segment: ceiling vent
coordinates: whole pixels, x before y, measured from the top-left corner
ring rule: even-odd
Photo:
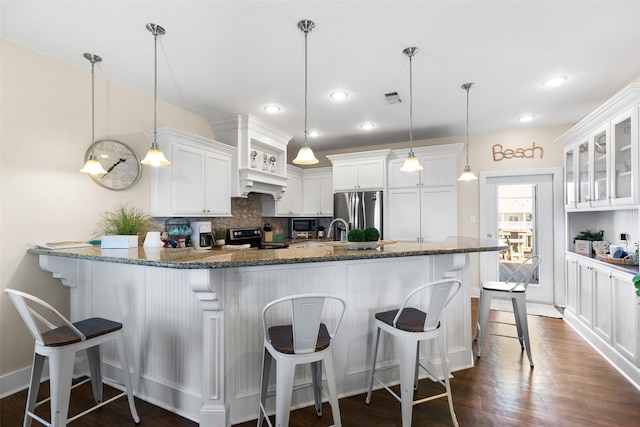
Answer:
[[[386,102],[390,105],[402,102],[397,92],[391,92],[389,93],[384,94]]]

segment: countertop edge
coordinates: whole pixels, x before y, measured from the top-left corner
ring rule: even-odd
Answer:
[[[342,250],[337,253],[315,257],[285,258],[268,258],[262,259],[222,261],[218,260],[203,261],[199,260],[189,260],[173,261],[129,258],[116,256],[108,256],[84,253],[80,250],[56,250],[29,248],[26,252],[36,255],[44,255],[107,262],[176,269],[205,269],[228,268],[274,265],[301,264],[325,262],[392,258],[414,256],[439,255],[463,253],[489,252],[503,250],[506,246],[499,244],[468,247],[462,247],[451,249],[444,248],[381,252],[374,250],[356,251]],[[280,249],[269,249],[265,251],[276,251]],[[207,257],[213,257],[220,254],[212,254]]]

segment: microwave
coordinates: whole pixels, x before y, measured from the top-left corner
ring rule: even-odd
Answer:
[[[316,218],[292,218],[290,221],[290,230],[291,238],[316,238]]]

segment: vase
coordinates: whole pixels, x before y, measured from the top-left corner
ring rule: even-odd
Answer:
[[[158,231],[151,231],[146,233],[146,238],[145,238],[143,246],[146,247],[155,248],[159,248],[163,247],[164,244],[160,236],[161,233]]]

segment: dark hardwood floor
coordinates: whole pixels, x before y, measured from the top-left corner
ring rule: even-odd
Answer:
[[[634,387],[587,344],[561,319],[529,316],[529,324],[535,368],[530,370],[526,354],[521,353],[517,340],[495,336],[487,336],[482,359],[477,359],[476,367],[455,373],[451,381],[455,411],[461,426],[627,426],[638,425],[640,418],[640,391]],[[401,426],[400,404],[383,389],[373,393],[371,406],[364,403],[364,394],[341,399],[340,406],[343,425],[356,427]],[[75,427],[105,427],[133,425],[125,399],[121,399],[71,423]],[[158,427],[193,427],[198,425],[136,398],[137,408],[143,425]],[[445,398],[413,407],[413,426],[447,426],[452,425]],[[0,400],[0,427],[12,427],[21,425],[26,395],[24,391]],[[325,403],[322,418],[316,417],[313,407],[292,411],[290,427],[330,426],[332,422],[330,407]],[[89,403],[91,392],[88,383],[74,392],[72,412]],[[510,313],[491,311],[491,318],[510,322],[514,316]],[[421,380],[418,393],[426,393],[438,386],[428,380]],[[236,427],[255,427],[256,420],[236,425]],[[41,393],[48,394],[48,384],[42,384]],[[512,328],[494,324],[509,334]],[[48,418],[48,408],[38,408]],[[472,304],[475,319],[477,299]]]

